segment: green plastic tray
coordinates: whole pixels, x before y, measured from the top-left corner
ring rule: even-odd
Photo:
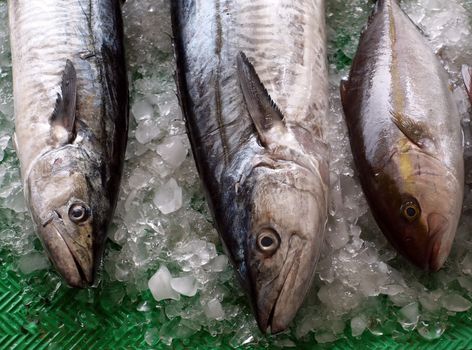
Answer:
[[[49,349],[169,349],[170,347],[161,342],[149,347],[144,338],[146,330],[163,325],[166,321],[163,312],[155,308],[148,312],[140,312],[136,310],[136,303],[125,298],[119,307],[115,307],[113,296],[121,296],[119,289],[123,287],[118,284],[106,284],[100,289],[89,291],[79,291],[60,286],[58,290],[51,288],[59,280],[53,273],[45,271],[25,277],[20,276],[12,270],[12,260],[3,258],[8,256],[4,250],[0,256],[0,270],[2,274],[0,278],[0,349]],[[472,312],[449,317],[449,326],[441,339],[429,342],[421,339],[415,332],[410,338],[401,341],[395,340],[390,336],[375,337],[367,332],[359,340],[349,336],[349,326],[345,332],[346,338],[331,344],[317,344],[312,336],[305,342],[297,344],[297,349],[433,349],[461,350],[472,349]],[[228,343],[231,335],[215,338],[201,331],[186,339],[173,340],[172,349],[230,349]],[[145,293],[139,298],[156,306],[149,293]],[[259,349],[255,346],[246,349]]]

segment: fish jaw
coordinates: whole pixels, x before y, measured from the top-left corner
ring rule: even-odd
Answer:
[[[91,285],[94,279],[94,274],[93,253],[91,249],[88,249],[70,239],[65,238],[58,227],[61,225],[56,218],[38,229],[38,233],[47,252],[50,258],[57,270],[64,279],[71,287],[80,288],[84,288]]]

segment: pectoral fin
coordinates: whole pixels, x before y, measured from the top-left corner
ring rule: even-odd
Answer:
[[[463,65],[462,68],[462,74],[465,86],[470,99],[472,102],[472,67],[471,67],[467,65]]]
[[[427,126],[423,123],[418,122],[405,115],[404,114],[392,111],[391,113],[392,119],[394,123],[405,136],[413,143],[417,146],[423,149],[428,148],[433,142],[434,144],[434,139],[430,133]]]
[[[62,144],[70,143],[74,137],[74,129],[76,109],[77,81],[76,72],[73,63],[68,59],[63,73],[61,85],[61,94],[57,94],[57,98],[55,107],[50,119],[54,141],[57,143]]]
[[[283,121],[283,116],[280,110],[273,101],[256,72],[253,65],[248,60],[244,53],[240,52],[237,57],[237,70],[241,88],[248,111],[257,131],[260,141],[264,146],[270,143],[271,130],[275,127],[280,127],[285,129],[285,125]]]
[[[341,102],[343,106],[345,105],[347,90],[347,86],[349,81],[347,78],[343,78],[340,83],[340,90]]]
[[[13,146],[15,150],[16,153],[20,152],[19,151],[17,137],[16,132],[14,132],[13,135],[12,140]]]

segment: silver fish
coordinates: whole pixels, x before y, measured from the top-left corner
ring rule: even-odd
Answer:
[[[279,332],[287,328],[302,303],[311,283],[322,244],[327,218],[328,192],[328,150],[323,133],[328,104],[324,0],[268,0],[208,1],[176,0],[171,3],[177,63],[178,88],[195,159],[222,242],[236,269],[240,280],[250,298],[259,326],[263,332]]]
[[[9,0],[9,12],[13,73],[16,151],[19,157],[26,201],[41,240],[56,269],[72,287],[84,287],[93,283],[96,269],[101,260],[108,226],[116,204],[126,145],[128,124],[128,89],[123,46],[123,27],[119,0],[68,1],[64,0]]]

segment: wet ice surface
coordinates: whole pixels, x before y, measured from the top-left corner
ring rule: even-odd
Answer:
[[[403,342],[417,335],[429,340],[438,338],[446,331],[449,315],[471,308],[472,286],[472,259],[470,234],[472,223],[470,189],[466,188],[465,211],[451,255],[444,269],[437,274],[429,275],[416,270],[396,254],[378,230],[370,214],[354,172],[338,94],[339,81],[356,50],[358,36],[372,7],[369,0],[328,0],[328,10],[331,99],[328,136],[332,150],[330,219],[325,243],[312,290],[291,329],[281,335],[267,339],[260,334],[245,298],[213,229],[192,157],[175,93],[168,2],[163,0],[128,0],[124,7],[129,68],[131,81],[131,129],[119,204],[109,235],[110,241],[104,263],[103,279],[111,283],[107,296],[115,305],[127,298],[133,301],[137,311],[148,314],[163,310],[165,317],[158,323],[149,321],[143,338],[150,347],[160,342],[171,346],[174,339],[184,339],[202,330],[214,336],[225,335],[233,347],[254,343],[293,347],[297,339],[309,339],[313,333],[317,342],[331,342],[351,334],[356,337],[366,332],[379,336],[386,335]],[[24,205],[18,171],[18,162],[12,148],[12,124],[11,68],[7,37],[6,3],[0,1],[0,247],[15,256],[17,273],[27,274],[50,267],[47,261],[37,252],[40,248]],[[450,73],[456,99],[467,125],[470,109],[458,73],[461,63],[472,63],[472,50],[470,17],[472,0],[404,0],[402,5],[428,38]],[[57,290],[58,278],[52,278],[51,289]],[[152,294],[151,300],[141,301],[147,292]]]

